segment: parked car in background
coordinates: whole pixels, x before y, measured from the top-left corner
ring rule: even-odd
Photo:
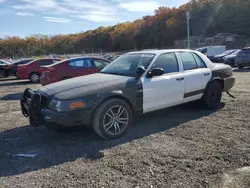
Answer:
[[[235,62],[235,66],[237,66],[241,69],[242,69],[247,66],[250,66],[250,47],[246,47],[248,48],[244,48],[239,51],[236,57]]]
[[[42,59],[37,59],[30,62],[26,64],[20,65],[18,65],[17,72],[17,74],[16,75],[18,79],[30,79],[31,82],[36,83],[40,82],[40,77],[42,73],[42,68],[40,67],[53,64],[59,61],[61,61],[61,59],[57,58],[40,58]]]
[[[10,64],[9,67],[10,67],[9,70],[10,74],[16,75],[17,71],[17,66],[20,65],[26,64],[34,60],[32,59],[21,59],[23,60],[19,60]]]
[[[198,51],[202,53],[208,57],[212,62],[214,58],[214,56],[215,56],[222,53],[226,51],[226,46],[207,46],[205,47],[204,47],[196,49]]]
[[[235,50],[232,54],[228,55],[223,58],[223,63],[226,64],[231,65],[229,66],[235,67],[235,61],[236,57],[240,50],[238,49],[239,50]]]
[[[104,59],[107,59],[112,57],[112,55],[110,54],[105,54],[101,57]]]
[[[229,65],[212,63],[207,57],[197,51],[185,50],[155,50],[151,51],[145,51],[131,52],[123,55],[102,69],[99,73],[83,76],[62,81],[45,86],[36,91],[27,88],[24,92],[20,101],[21,109],[24,116],[29,118],[30,124],[35,127],[44,125],[49,128],[55,128],[85,125],[91,125],[96,133],[105,139],[115,139],[124,135],[132,123],[133,115],[138,114],[144,114],[180,104],[198,100],[205,107],[211,109],[215,109],[219,107],[221,102],[222,93],[230,90],[235,85],[235,78],[232,69]]]
[[[101,70],[111,62],[102,58],[92,57],[78,57],[76,58],[72,58],[61,61],[54,64],[42,67],[43,72],[41,77],[41,81],[40,81],[43,86],[49,84],[63,80],[75,77],[91,74],[98,72]]]
[[[235,49],[231,50],[227,50],[224,52],[220,54],[214,56],[213,58],[213,62],[222,63],[223,62],[223,58],[226,56],[231,54],[237,50]]]
[[[117,56],[112,56],[108,58],[107,59],[107,60],[112,61],[113,61],[119,57],[119,55],[115,55]]]
[[[6,60],[0,59],[0,76],[4,77],[8,77],[10,72],[10,67],[11,69],[10,65],[11,67],[11,62],[10,62]]]

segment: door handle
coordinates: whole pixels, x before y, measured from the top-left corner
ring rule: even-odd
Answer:
[[[204,73],[204,76],[207,76],[211,73]]]
[[[180,78],[175,79],[178,81],[184,80],[184,77]]]

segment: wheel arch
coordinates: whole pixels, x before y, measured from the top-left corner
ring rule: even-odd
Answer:
[[[132,111],[133,114],[134,110],[134,106],[132,102],[128,98],[123,95],[117,94],[112,94],[114,95],[110,95],[104,99],[98,102],[98,104],[94,107],[91,117],[91,123],[93,120],[93,118],[96,111],[102,104],[111,99],[118,99],[122,100],[128,104]]]
[[[216,81],[219,82],[222,88],[223,91],[224,87],[224,80],[222,78],[218,77],[215,77],[211,79],[207,84],[205,90],[206,90],[210,83],[211,85],[211,83]]]
[[[36,71],[33,71],[29,73],[28,78],[30,78],[30,76],[34,73],[35,73],[41,76],[41,74],[40,73]]]

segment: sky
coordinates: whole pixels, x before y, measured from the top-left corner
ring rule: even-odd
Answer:
[[[17,36],[22,37],[29,36],[33,34],[44,34],[49,35],[62,34],[77,33],[97,28],[101,26],[108,26],[127,21],[133,21],[146,15],[150,15],[154,14],[154,10],[161,6],[178,7],[189,0],[0,0],[0,37],[2,38],[8,36]]]

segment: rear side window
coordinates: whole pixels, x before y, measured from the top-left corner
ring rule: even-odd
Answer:
[[[167,54],[163,54],[158,57],[155,62],[153,66],[153,68],[155,67],[162,68],[164,71],[164,73],[170,73],[179,72],[179,68],[177,59],[175,55],[175,53],[165,53]]]
[[[206,68],[206,64],[204,62],[197,54],[193,53],[192,53],[195,60],[198,66],[198,68]]]
[[[40,60],[39,63],[40,66],[44,66],[52,64],[52,62],[49,58],[48,60]]]
[[[185,71],[188,70],[197,69],[198,67],[193,55],[191,53],[187,52],[179,52],[183,65]]]
[[[92,68],[92,64],[90,59],[79,59],[77,60],[71,60],[70,64],[68,64],[72,67],[79,68]]]

